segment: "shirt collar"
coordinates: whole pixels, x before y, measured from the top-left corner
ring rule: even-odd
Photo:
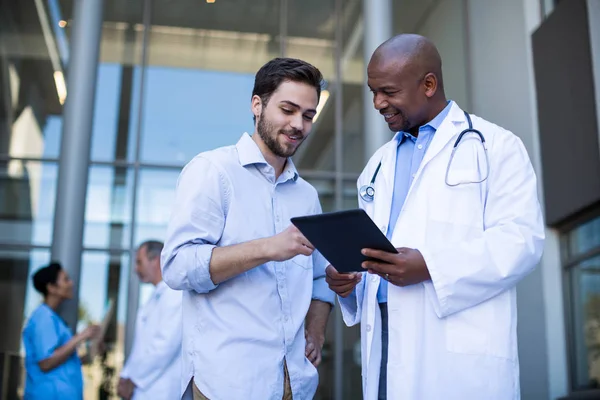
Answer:
[[[435,130],[437,131],[437,130],[447,116],[452,106],[453,101],[449,100],[447,103],[446,107],[435,117],[429,122],[424,126],[429,126]]]
[[[239,159],[241,165],[245,167],[249,165],[256,164],[267,164],[265,159],[257,145],[248,133],[244,132],[242,136],[236,145],[237,150]]]
[[[155,290],[157,292],[161,292],[167,288],[168,287],[164,280],[162,280],[156,285]]]
[[[425,128],[430,127],[435,132],[441,125],[444,120],[448,115],[451,109],[454,102],[452,100],[448,100],[445,108],[429,122],[419,128],[419,132]],[[406,138],[412,138],[411,134],[407,132],[400,131],[395,134],[394,139],[400,143]]]
[[[288,158],[286,164],[285,168],[280,178],[281,180],[282,178],[284,182],[290,180],[297,181],[299,175],[295,166],[291,158]]]
[[[160,282],[156,284],[150,298],[158,299],[167,288],[168,287],[166,283],[162,280]]]
[[[249,134],[245,132],[236,145],[240,164],[244,167],[255,164],[268,165],[268,164],[258,146]],[[299,175],[295,166],[291,158],[288,157],[285,168],[280,178],[285,181],[290,180],[296,181],[298,179]]]

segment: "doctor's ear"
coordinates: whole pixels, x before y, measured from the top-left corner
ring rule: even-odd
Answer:
[[[423,79],[423,84],[425,87],[425,95],[430,98],[434,96],[437,91],[438,87],[438,80],[437,76],[433,73],[428,73]]]

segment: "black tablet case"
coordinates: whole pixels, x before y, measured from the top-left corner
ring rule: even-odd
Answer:
[[[371,248],[394,253],[398,252],[363,209],[350,210],[292,218],[291,221],[324,257],[340,272],[362,272],[366,270],[360,265],[369,258],[360,253],[363,248]]]

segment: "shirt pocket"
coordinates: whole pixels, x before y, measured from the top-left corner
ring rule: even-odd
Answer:
[[[293,265],[291,266],[298,266],[305,270],[308,270],[312,269],[313,265],[312,260],[312,256],[308,256],[302,255],[301,254],[292,258],[291,261]]]

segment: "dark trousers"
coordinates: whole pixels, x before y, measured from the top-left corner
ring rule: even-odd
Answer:
[[[387,303],[379,303],[379,307],[381,312],[382,342],[382,349],[380,371],[379,385],[378,396],[378,400],[387,400],[387,372],[388,350],[388,312]]]

